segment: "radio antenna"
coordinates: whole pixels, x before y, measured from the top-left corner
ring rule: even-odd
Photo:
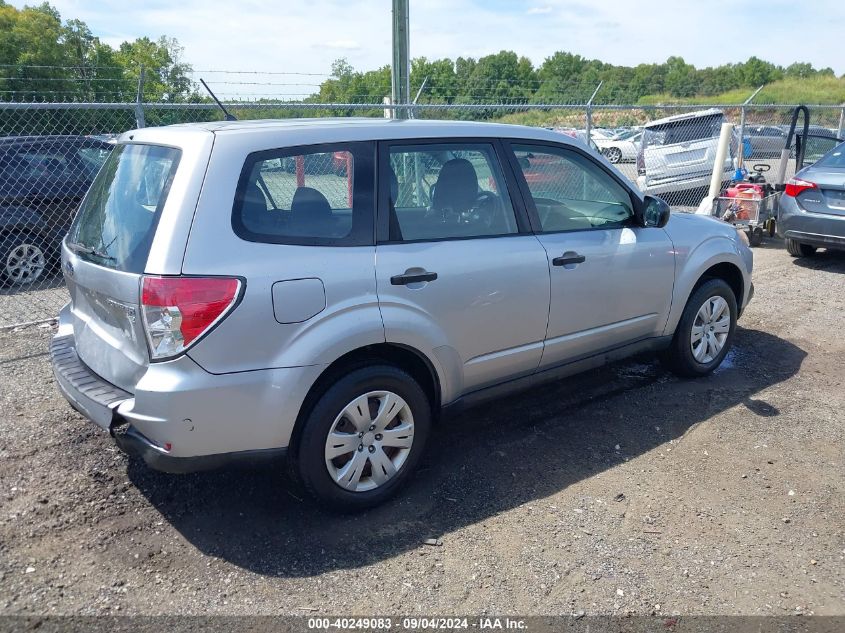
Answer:
[[[237,121],[236,117],[230,114],[202,78],[200,78],[200,82],[224,114],[224,121]]]

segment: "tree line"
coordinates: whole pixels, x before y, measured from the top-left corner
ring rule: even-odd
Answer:
[[[567,52],[556,52],[536,67],[529,59],[509,50],[477,58],[413,59],[411,70],[412,92],[425,84],[420,103],[585,103],[600,82],[604,83],[595,103],[635,104],[652,95],[680,98],[704,97],[738,89],[752,89],[784,79],[836,78],[832,68],[815,69],[811,64],[798,62],[784,67],[753,57],[744,62],[700,69],[674,55],[662,63],[619,66]],[[144,68],[143,100],[149,102],[195,102],[208,100],[191,79],[192,67],[183,61],[183,49],[175,38],[162,36],[157,39],[142,37],[114,48],[98,39],[84,22],[75,18],[63,22],[59,12],[48,3],[18,9],[0,0],[0,101],[102,101],[125,102],[135,100],[139,74]],[[344,58],[333,62],[330,75],[306,101],[313,103],[378,103],[391,92],[390,66],[367,71],[355,70]]]
[[[18,9],[0,0],[0,101],[130,101],[135,99],[140,72],[144,69],[144,100],[170,102],[197,100],[196,89],[190,78],[191,66],[182,61],[183,50],[175,38],[163,36],[155,40],[145,37],[122,43],[116,49],[101,41],[82,20],[74,19],[63,22],[58,11],[48,3]]]
[[[676,98],[716,95],[739,88],[753,89],[783,79],[836,78],[832,68],[815,69],[812,64],[799,62],[784,67],[753,57],[745,62],[699,69],[675,55],[662,64],[641,64],[633,67],[613,65],[567,52],[556,52],[536,68],[529,59],[512,51],[501,52],[477,58],[466,58],[429,60],[423,57],[412,60],[410,79],[413,92],[425,83],[420,102],[437,103],[586,103],[599,83],[603,84],[596,103],[636,104],[646,96],[665,95]],[[357,71],[343,58],[332,65],[332,77],[323,82],[314,100],[324,102],[349,103],[376,103],[391,92],[390,66],[384,66],[376,70]]]

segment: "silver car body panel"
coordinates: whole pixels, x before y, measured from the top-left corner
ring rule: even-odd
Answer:
[[[323,119],[208,123],[127,132],[119,142],[154,143],[180,147],[183,155],[150,250],[145,274],[238,276],[245,281],[241,300],[233,311],[178,359],[150,363],[139,313],[140,275],[121,273],[83,261],[65,247],[63,257],[73,305],[61,313],[60,332],[75,337],[80,360],[93,372],[129,394],[115,410],[155,446],[170,444],[169,455],[186,457],[287,446],[307,393],[328,366],[346,353],[386,342],[414,350],[433,368],[444,405],[472,392],[615,347],[672,334],[695,281],[714,263],[730,262],[740,269],[745,285],[744,306],[750,293],[751,255],[730,226],[708,218],[674,215],[665,229],[620,229],[401,244],[337,247],[272,244],[244,241],[231,229],[232,208],[241,168],[249,153],[268,149],[339,142],[434,138],[506,138],[542,141],[578,147],[577,142],[547,130],[505,125],[458,122]],[[439,273],[437,281],[395,286],[389,277],[417,267]],[[588,260],[574,269],[550,266],[550,260],[568,250],[583,251]],[[601,156],[591,157],[610,171],[615,168]],[[71,386],[63,391],[71,402],[76,397]]]
[[[430,358],[438,347],[441,356],[460,359],[460,368],[449,377],[443,399],[446,403],[467,391],[487,386],[509,376],[518,377],[536,370],[540,360],[547,326],[549,299],[549,275],[545,252],[533,234],[493,238],[378,245],[376,275],[380,306],[385,325],[387,341],[411,346],[422,351]],[[436,281],[393,286],[389,278],[416,268],[438,273]]]
[[[540,235],[539,239],[547,251],[550,265],[552,259],[570,252],[586,257],[583,263],[566,266],[551,266],[551,302],[548,331],[541,366],[546,367],[645,338],[662,335],[671,304],[675,264],[672,242],[662,229],[631,228],[615,228]]]
[[[751,278],[753,267],[753,253],[741,239],[734,227],[713,217],[688,213],[673,213],[665,229],[673,243],[675,255],[675,277],[671,310],[663,333],[668,335],[673,333],[681,317],[685,304],[696,284],[705,272],[715,265],[725,263],[734,265],[741,272],[743,284],[742,297],[737,297],[737,303],[740,310],[744,309],[750,300],[752,291]]]
[[[123,393],[123,397],[110,397],[104,402],[101,394],[108,389],[108,381],[102,380],[105,385],[89,393],[73,381],[74,376],[58,370],[57,361],[53,361],[58,383],[63,394],[73,405],[101,428],[109,430],[116,416],[130,423],[162,453],[174,458],[187,458],[283,447],[288,445],[301,405],[314,382],[325,369],[325,365],[213,375],[203,370],[186,355],[173,360],[151,364],[133,387],[134,393]],[[68,304],[60,313],[56,339],[75,336],[76,327]],[[88,368],[84,366],[75,370],[86,381],[97,381]]]
[[[105,377],[117,387],[130,391],[146,370],[149,363],[149,354],[140,315],[139,299],[140,295],[140,275],[108,269],[81,259],[63,244],[62,252],[63,268],[70,297],[69,317],[73,322],[76,350],[81,360],[98,375]]]

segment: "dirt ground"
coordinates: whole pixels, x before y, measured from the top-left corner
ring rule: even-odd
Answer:
[[[713,377],[691,381],[675,379],[651,359],[636,359],[504,400],[444,422],[435,432],[423,469],[397,500],[363,515],[338,517],[322,512],[290,488],[278,467],[176,476],[155,473],[121,455],[108,437],[69,408],[55,389],[46,352],[50,327],[0,332],[0,614],[482,614],[845,614],[845,337],[845,255],[822,253],[813,260],[795,261],[774,240],[756,250],[756,297],[740,322],[735,350]]]

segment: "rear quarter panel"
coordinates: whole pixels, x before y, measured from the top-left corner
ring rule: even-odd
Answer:
[[[232,228],[231,217],[238,179],[246,158],[250,153],[296,143],[280,139],[276,142],[251,135],[219,134],[217,138],[197,207],[182,267],[182,274],[236,276],[246,279],[242,300],[232,313],[187,354],[211,373],[226,373],[259,369],[327,365],[351,350],[386,341],[377,299],[375,275],[375,246],[307,246],[251,242],[238,237]],[[276,316],[286,312],[283,306],[273,306],[273,286],[279,281],[320,279],[325,289],[325,308],[301,322],[281,323]],[[287,300],[297,301],[296,291],[284,294]]]

